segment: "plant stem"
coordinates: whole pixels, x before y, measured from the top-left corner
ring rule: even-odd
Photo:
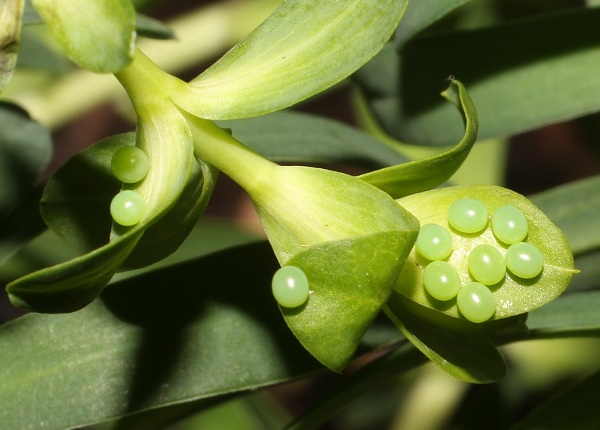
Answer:
[[[245,189],[247,193],[254,197],[259,195],[265,184],[271,182],[274,170],[279,166],[263,157],[244,145],[224,130],[211,121],[206,120],[184,113],[192,133],[195,152],[204,161],[216,167]]]

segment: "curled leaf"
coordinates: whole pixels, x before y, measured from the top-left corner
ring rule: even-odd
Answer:
[[[136,190],[146,201],[146,211],[140,223],[130,228],[112,225],[108,209],[110,195],[118,190],[110,176],[110,160],[113,150],[132,143],[132,135],[124,135],[108,139],[73,161],[51,181],[44,202],[44,214],[63,236],[73,234],[79,237],[69,240],[83,249],[100,245],[97,249],[73,260],[29,274],[9,284],[7,288],[11,301],[16,305],[32,311],[53,313],[75,311],[85,306],[93,300],[128,259],[144,232],[172,211],[176,211],[179,222],[169,221],[170,230],[161,234],[172,235],[166,247],[157,247],[152,237],[144,242],[146,247],[135,253],[128,265],[136,267],[140,264],[154,261],[176,248],[205,205],[214,184],[214,170],[197,164],[192,152],[191,137],[186,122],[174,106],[150,101],[147,109],[157,109],[161,114],[149,119],[145,115],[139,122],[136,144],[146,152],[150,163],[149,173],[141,182],[123,187]],[[185,191],[198,200],[178,201]],[[77,211],[91,202],[96,202],[92,211]],[[208,177],[204,183],[200,179],[200,169]]]
[[[464,136],[456,146],[446,151],[426,158],[392,166],[366,173],[360,176],[361,179],[385,191],[393,197],[397,198],[432,189],[444,183],[458,170],[467,157],[477,138],[478,123],[477,114],[475,107],[463,84],[451,77],[449,88],[441,94],[457,107],[463,119],[465,127]]]

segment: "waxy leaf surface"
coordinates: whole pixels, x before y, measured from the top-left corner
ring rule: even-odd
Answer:
[[[491,288],[497,304],[494,319],[500,319],[524,313],[544,305],[561,294],[568,285],[572,276],[576,273],[570,248],[562,232],[546,216],[526,198],[505,188],[485,185],[476,185],[444,188],[408,196],[397,201],[417,217],[422,225],[430,223],[440,224],[449,230],[453,241],[453,251],[448,260],[451,265],[458,271],[462,285],[473,281],[469,274],[467,256],[474,247],[481,244],[489,244],[497,248],[503,256],[508,246],[500,244],[494,235],[489,224],[482,233],[471,235],[459,234],[449,226],[447,219],[448,210],[451,204],[461,198],[474,198],[485,204],[491,216],[497,208],[508,204],[516,207],[524,213],[530,226],[526,240],[540,250],[544,258],[544,265],[542,273],[533,279],[528,280],[517,278],[508,271],[502,285]],[[423,289],[422,272],[427,263],[414,249],[406,262],[396,285],[396,290],[418,304],[454,317],[460,317],[455,299],[445,302],[436,301]]]
[[[324,2],[317,0],[299,0],[285,2],[262,24],[216,63],[173,96],[175,102],[193,115],[208,119],[234,119],[260,115],[287,107],[320,92],[344,79],[372,58],[387,42],[400,21],[408,2],[404,0],[347,0],[331,2]]]
[[[135,46],[135,30],[136,16],[132,3],[128,0],[107,0],[103,1],[89,0],[72,0],[68,1],[54,0],[31,0],[34,6],[66,53],[75,63],[94,72],[103,73],[113,73],[123,68],[132,60]]]

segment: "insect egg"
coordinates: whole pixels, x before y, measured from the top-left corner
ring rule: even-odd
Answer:
[[[511,205],[505,205],[494,211],[496,212],[492,215],[491,224],[493,233],[500,241],[506,244],[512,244],[524,240],[528,233],[528,222],[523,212],[519,209]]]
[[[488,222],[488,211],[484,204],[475,199],[467,198],[462,198],[455,201],[450,207],[448,211],[448,221],[451,226],[458,231],[464,233],[476,233],[484,229]]]
[[[114,221],[123,226],[131,226],[140,222],[145,212],[145,202],[142,196],[138,193],[132,190],[124,190],[116,195],[111,202],[110,211]]]
[[[453,299],[457,294],[460,288],[460,279],[458,274],[454,268],[448,263],[444,261],[434,261],[425,268],[423,274],[423,283],[428,293],[434,298],[441,301],[445,301]]]
[[[272,279],[272,292],[279,305],[286,308],[295,308],[301,306],[308,300],[309,294],[309,283],[306,274],[299,268],[295,266],[283,266],[275,273]]]
[[[541,273],[543,269],[543,256],[539,249],[530,243],[519,242],[510,246],[507,251],[505,257],[507,269],[517,276],[526,279],[530,279],[535,277]]]
[[[447,229],[440,225],[436,224],[426,224],[421,227],[415,245],[417,252],[427,259],[433,261],[438,260],[442,260],[449,256],[452,251],[452,239],[450,234]]]
[[[147,155],[140,148],[133,146],[126,146],[117,150],[113,155],[111,161],[111,168],[115,177],[121,181],[127,183],[135,183],[140,181],[147,175],[149,168],[149,161]]]
[[[486,244],[485,244],[476,247],[471,251],[468,257],[468,268],[471,275],[476,281],[485,285],[493,285],[498,283],[504,278],[506,271],[506,263],[501,253],[494,247]]]
[[[469,321],[477,323],[483,322],[489,319],[494,315],[496,308],[496,302],[492,292],[485,285],[476,282],[472,282],[461,288],[457,296],[457,306],[462,315]]]

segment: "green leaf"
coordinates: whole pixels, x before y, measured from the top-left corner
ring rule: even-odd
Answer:
[[[50,47],[47,40],[42,40],[39,35],[31,31],[27,28],[24,28],[21,37],[17,67],[23,69],[29,69],[42,70],[49,73],[58,74],[66,73],[74,67],[66,56]]]
[[[135,45],[135,10],[129,0],[112,0],[99,2],[94,0],[73,0],[66,2],[58,0],[31,0],[34,6],[66,53],[73,61],[82,67],[98,73],[112,73],[120,70],[132,61]]]
[[[231,119],[255,116],[284,108],[307,98],[335,84],[348,76],[368,61],[384,46],[397,26],[407,5],[407,0],[347,0],[332,2],[324,2],[317,0],[285,1],[266,21],[210,68],[173,96],[175,103],[194,115],[209,119]]]
[[[310,247],[306,251],[295,254],[286,264],[302,268],[308,277],[311,293],[307,302],[300,308],[281,308],[287,324],[306,349],[322,363],[334,371],[341,371],[352,357],[363,336],[387,300],[401,265],[414,240],[414,231],[396,232],[391,231],[357,238],[327,243]]]
[[[234,136],[246,145],[269,159],[279,162],[290,162],[303,163],[312,162],[379,167],[406,162],[406,158],[382,142],[357,129],[336,121],[313,115],[291,111],[281,111],[254,118],[218,122],[223,127],[231,128]]]
[[[560,229],[549,220],[544,213],[523,196],[501,187],[484,185],[473,185],[438,189],[401,198],[398,202],[417,217],[422,224],[435,223],[449,228],[453,244],[453,251],[448,260],[458,272],[462,285],[472,282],[467,263],[469,253],[475,246],[485,243],[492,245],[504,256],[507,246],[500,243],[495,237],[489,223],[484,230],[476,235],[462,235],[448,227],[447,216],[450,205],[460,198],[474,198],[485,204],[490,215],[500,207],[508,204],[519,208],[525,215],[528,222],[528,234],[526,241],[537,247],[543,255],[544,266],[541,274],[529,280],[521,279],[508,272],[500,285],[495,285],[491,288],[497,305],[495,315],[491,318],[496,320],[521,314],[542,306],[560,295],[568,285],[572,276],[577,272],[573,267],[573,257],[566,239]],[[422,306],[435,310],[452,317],[461,318],[454,299],[447,302],[436,301],[423,288],[422,273],[428,262],[414,250],[406,261],[401,275],[395,288],[399,292]]]
[[[452,78],[449,88],[441,94],[457,107],[463,119],[465,126],[464,135],[458,145],[442,153],[422,159],[370,172],[359,176],[363,180],[383,190],[394,198],[398,198],[437,187],[449,179],[460,167],[468,155],[477,138],[478,122],[476,109],[472,101],[463,85],[459,82]]]
[[[497,381],[503,378],[507,372],[506,362],[497,347],[487,338],[459,332],[427,322],[411,314],[404,306],[401,298],[395,293],[390,298],[384,309],[387,315],[397,326],[400,330],[419,350],[438,366],[453,376],[464,381],[474,383],[488,383]]]
[[[455,9],[470,1],[471,0],[448,0],[441,2],[437,0],[421,0],[409,2],[405,15],[402,21],[402,25],[398,27],[395,36],[395,43],[397,47],[402,47],[416,35],[421,31]]]
[[[600,175],[564,185],[535,195],[530,198],[537,206],[547,214],[549,218],[562,229],[574,253],[582,253],[600,248],[600,220],[598,216],[600,209],[600,195],[598,191],[600,184]]]
[[[188,181],[175,204],[162,218],[148,228],[133,251],[119,270],[129,270],[147,266],[165,258],[177,250],[195,226],[208,203],[216,182],[218,171],[211,166],[199,161],[199,164],[193,163]]]
[[[0,8],[0,92],[4,89],[11,77],[17,62],[17,56],[21,30],[21,23],[24,6],[23,0],[8,0],[3,2]]]
[[[552,396],[549,401],[545,402],[517,424],[511,430],[528,430],[532,429],[559,430],[567,428],[582,430],[593,430],[597,428],[600,420],[600,411],[597,407],[596,401],[598,389],[600,382],[600,370],[564,390],[560,394]]]
[[[50,134],[41,124],[31,118],[23,109],[11,103],[0,102],[0,185],[0,222],[2,222],[33,188],[36,182],[42,173],[50,159],[52,151],[52,144]]]
[[[128,133],[110,137],[89,147],[72,158],[59,169],[47,182],[40,204],[41,213],[47,225],[66,242],[82,253],[89,252],[107,244],[109,240],[113,221],[109,209],[110,202],[123,185],[113,175],[110,165],[113,153],[120,148],[135,144],[135,133]]]
[[[113,228],[107,235],[108,243],[76,259],[32,273],[14,281],[7,286],[10,299],[17,306],[40,312],[71,312],[86,306],[96,297],[127,258],[146,229],[159,220],[175,207],[182,193],[197,172],[196,160],[194,159],[190,132],[184,119],[176,108],[170,104],[164,104],[159,96],[156,101],[151,93],[146,107],[156,113],[156,117],[140,120],[137,133],[137,145],[147,153],[151,167],[147,175],[140,183],[124,186],[129,189],[135,189],[144,199],[147,207],[140,223],[130,228],[124,228],[113,223]],[[69,202],[71,182],[79,180],[75,179],[67,180],[64,188],[53,195]],[[188,228],[190,219],[184,219],[181,224],[171,222],[174,228],[174,238],[181,237],[182,227]],[[92,164],[90,172],[100,171],[106,173],[106,165],[109,161],[108,154],[94,159],[93,163],[104,163],[104,167],[94,169]],[[84,182],[82,189],[75,188],[74,195],[86,195],[86,187]],[[146,261],[153,258],[147,254],[150,250],[142,250]],[[70,218],[68,211],[65,217],[58,216],[57,220]],[[115,137],[116,142],[131,138]],[[162,255],[160,248],[151,255]],[[195,208],[197,202],[186,202]]]
[[[159,21],[145,15],[137,13],[136,16],[136,31],[139,36],[162,40],[175,39],[175,35],[171,29],[165,24]]]
[[[528,331],[525,338],[541,338],[571,337],[582,336],[597,336],[600,332],[600,317],[598,310],[600,303],[600,291],[585,292],[565,294],[554,301],[530,313],[527,322]]]
[[[260,243],[231,250],[124,281],[105,290],[100,299],[79,312],[63,315],[32,314],[0,327],[0,404],[0,421],[4,429],[21,429],[44,422],[48,428],[73,428],[143,410],[277,384],[321,369],[320,365],[307,354],[285,326],[270,291],[270,277],[277,264],[267,243]]]
[[[0,266],[8,259],[24,244],[42,232],[47,228],[43,221],[39,211],[39,203],[43,189],[39,187],[27,194],[18,207],[13,210],[9,215],[1,220],[0,225]]]
[[[451,73],[465,84],[478,110],[480,125],[479,138],[505,137],[546,124],[600,110],[600,77],[596,71],[600,53],[600,36],[596,30],[600,17],[600,8],[587,8],[494,27],[414,39],[399,52],[392,47],[382,51],[378,59],[360,70],[356,76],[368,98],[371,109],[384,129],[400,141],[433,145],[447,145],[459,139],[462,131],[454,119],[455,114],[450,107],[440,102],[436,90]],[[555,31],[558,27],[571,30],[567,32]],[[391,77],[382,81],[381,76]]]

